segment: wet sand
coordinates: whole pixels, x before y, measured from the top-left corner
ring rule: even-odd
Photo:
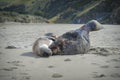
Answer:
[[[77,55],[68,55],[60,56],[62,55],[52,56],[48,58],[42,58],[32,54],[32,46],[34,41],[41,36],[42,36],[46,33],[51,32],[57,34],[55,35],[60,35],[65,32],[71,30],[79,28],[82,24],[81,25],[67,24],[38,24],[40,23],[35,24],[31,24],[11,23],[7,23],[3,24],[0,24],[0,80],[74,80],[120,80],[120,25],[104,25],[104,29],[90,33],[91,47],[90,51],[86,54],[82,55],[81,54]]]

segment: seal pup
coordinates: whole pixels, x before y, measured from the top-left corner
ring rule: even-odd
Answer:
[[[42,37],[41,37],[37,39],[34,43],[33,48],[33,53],[37,54],[38,56],[45,57],[50,57],[48,56],[52,55],[52,51],[49,47],[53,42],[55,40],[54,37],[46,36]]]

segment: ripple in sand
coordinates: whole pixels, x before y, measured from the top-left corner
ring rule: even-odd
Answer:
[[[31,77],[32,76],[23,76],[21,80],[29,80]]]
[[[109,52],[107,49],[103,48],[101,48],[100,51],[105,52]]]
[[[120,68],[120,66],[116,66],[113,68]]]
[[[60,78],[64,76],[58,73],[55,73],[51,76],[54,78]]]
[[[119,73],[115,73],[110,75],[112,76],[110,77],[119,78],[120,78],[120,74]]]
[[[107,65],[103,65],[105,66],[99,66],[102,68],[109,68],[109,66]]]
[[[0,70],[9,71],[13,71],[13,69],[11,68],[4,68]]]
[[[114,53],[118,53],[119,52],[116,48],[114,51],[114,48],[103,48],[97,47],[95,48],[91,48],[89,51],[89,53],[98,55],[103,56],[108,56],[113,54]],[[116,50],[117,50],[117,52],[113,52]]]
[[[68,58],[63,61],[70,61],[72,60]]]
[[[19,69],[16,67],[10,67],[8,68],[4,68],[0,69],[0,70],[9,71],[13,71],[15,69]]]
[[[16,67],[10,67],[13,69],[19,69]]]
[[[120,60],[118,59],[113,59],[110,61],[116,62],[120,62]]]
[[[106,77],[106,75],[102,74],[94,74],[93,78],[99,78]]]
[[[28,73],[19,73],[22,75],[28,75]]]
[[[0,75],[0,77],[10,77],[10,75]]]
[[[6,63],[22,63],[22,61],[13,61],[9,62],[9,61]]]
[[[97,63],[90,63],[93,65],[100,65]]]
[[[3,53],[1,52],[0,52],[1,55]]]
[[[11,79],[17,80],[17,78],[13,76],[12,75]]]
[[[15,66],[19,66],[24,67],[25,65],[20,64],[23,62],[21,61],[15,61],[9,62],[9,61],[6,63],[13,64]]]

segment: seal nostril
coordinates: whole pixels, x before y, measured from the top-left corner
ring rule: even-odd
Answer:
[[[48,53],[44,52],[43,55],[43,57],[49,57],[51,55]]]

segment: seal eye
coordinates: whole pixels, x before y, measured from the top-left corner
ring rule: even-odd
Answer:
[[[47,38],[53,41],[55,41],[55,39],[51,37]]]

